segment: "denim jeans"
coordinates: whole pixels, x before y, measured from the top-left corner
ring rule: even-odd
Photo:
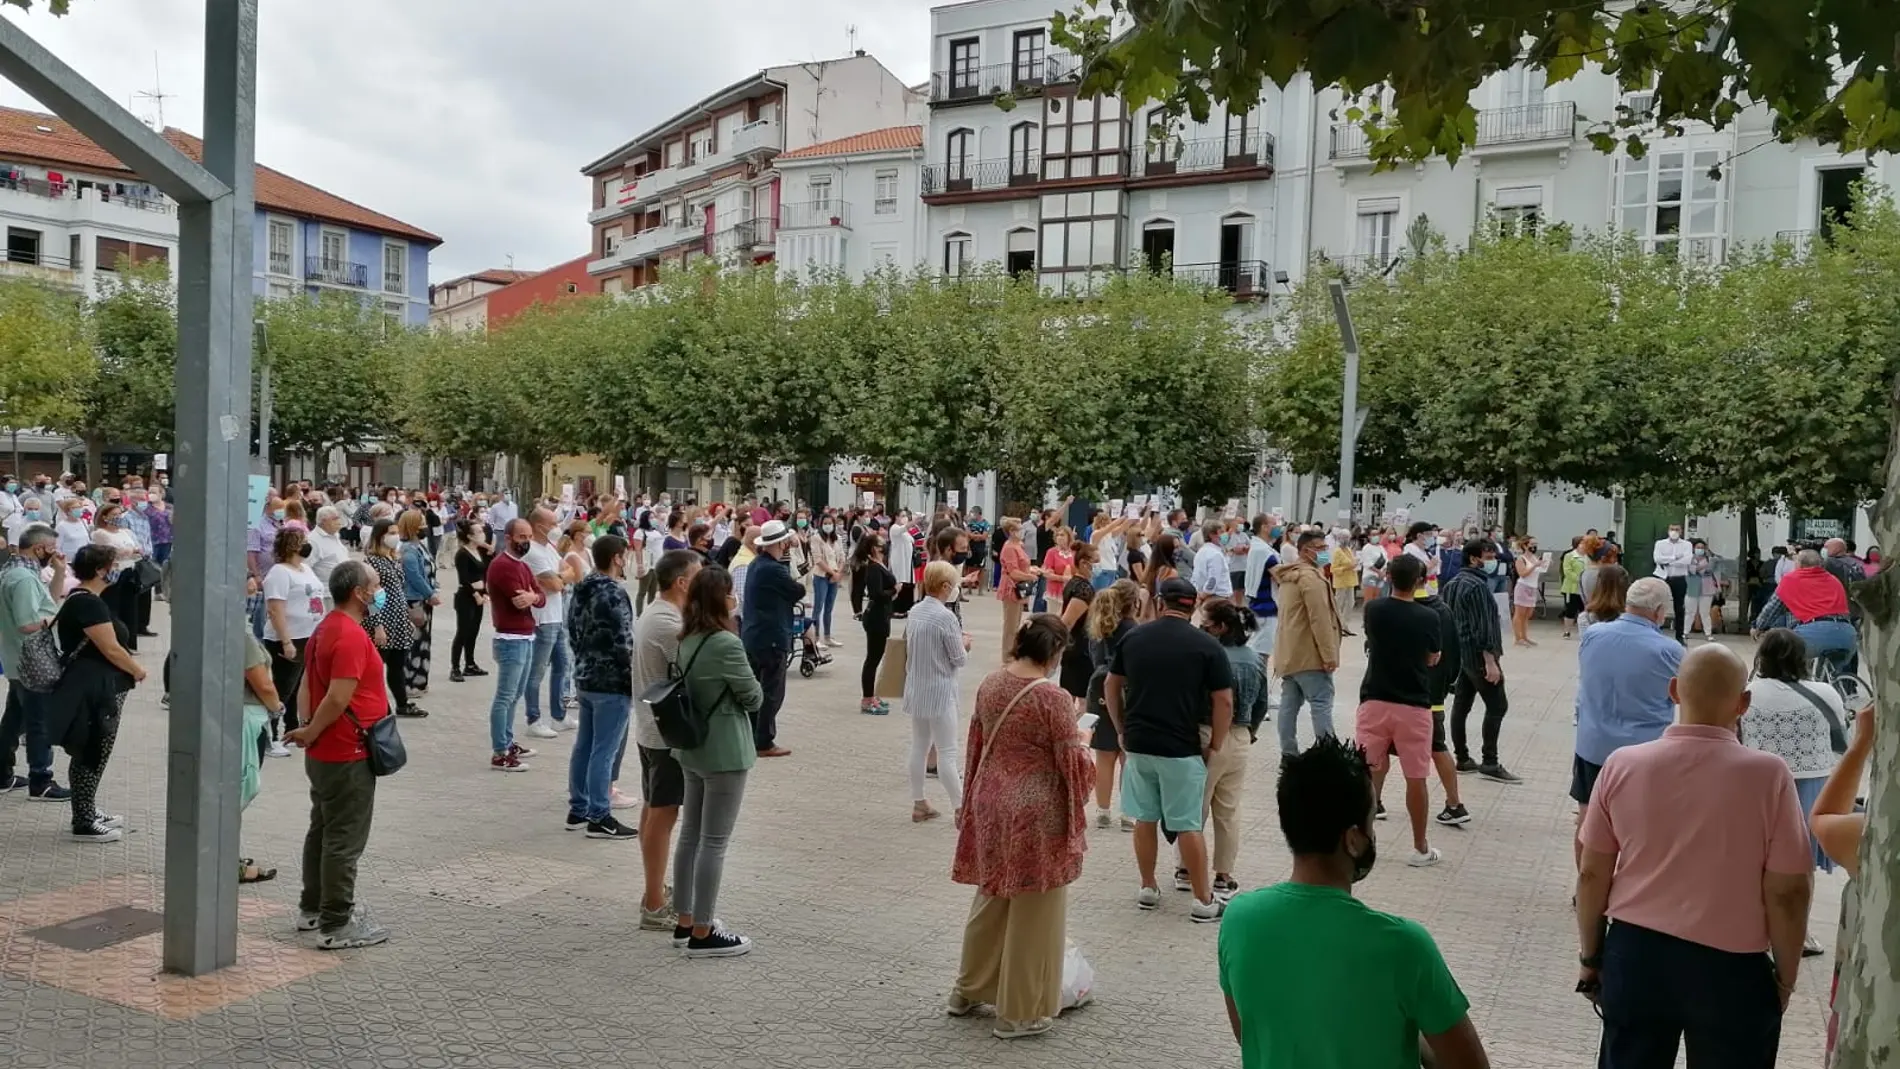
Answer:
[[[1818,621],[1794,627],[1794,633],[1803,640],[1809,659],[1827,657],[1839,672],[1852,672],[1857,666],[1857,632],[1851,623],[1840,621]]]
[[[1298,715],[1302,702],[1309,705],[1315,736],[1334,735],[1332,716],[1335,688],[1333,673],[1319,670],[1309,670],[1282,676],[1282,692],[1277,726],[1282,756],[1300,753],[1297,728]]]
[[[605,820],[611,813],[610,791],[617,757],[627,737],[632,698],[626,695],[580,690],[578,694],[578,724],[569,766],[569,813],[596,823]]]
[[[30,788],[38,789],[54,781],[54,758],[48,734],[47,719],[52,694],[30,692],[18,679],[8,680],[4,711],[0,718],[0,782],[9,781],[13,774],[15,750],[24,734]]]
[[[512,723],[514,706],[523,696],[528,686],[528,675],[536,643],[531,641],[502,639],[497,636],[492,643],[496,692],[491,704],[490,717],[491,747],[495,754],[505,752],[513,743]]]
[[[562,703],[570,662],[565,624],[557,622],[538,624],[535,631],[532,662],[529,672],[526,691],[527,720],[530,725],[541,719],[539,692],[544,677],[548,678],[548,699],[551,718],[557,721],[565,719]]]
[[[813,592],[812,625],[816,627],[818,634],[827,638],[831,637],[835,604],[838,596],[839,584],[835,581],[823,576],[814,576],[813,581]]]

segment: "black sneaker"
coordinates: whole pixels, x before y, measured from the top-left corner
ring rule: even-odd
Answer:
[[[29,800],[37,802],[65,802],[70,800],[71,796],[70,790],[55,783],[48,783],[36,788],[30,788],[28,794]]]
[[[564,829],[568,831],[580,830],[588,827],[589,823],[585,817],[569,813],[565,818]]]
[[[16,790],[29,788],[29,781],[26,777],[10,774],[0,778],[0,794],[10,793]]]
[[[1456,762],[1456,771],[1462,774],[1476,772],[1480,770],[1480,765],[1475,761],[1467,757],[1459,757]]]
[[[411,705],[397,709],[397,717],[416,719],[429,717],[429,711],[423,709],[418,706]]]
[[[1382,800],[1376,801],[1375,820],[1383,820],[1387,819],[1387,812]]]
[[[1522,779],[1503,767],[1500,763],[1491,762],[1479,766],[1478,771],[1483,778],[1497,782],[1512,784],[1521,783]]]
[[[715,925],[706,937],[690,937],[684,949],[684,956],[690,958],[736,957],[749,953],[752,945],[748,938],[728,931],[722,927]]]
[[[675,924],[672,936],[672,945],[677,949],[682,949],[686,947],[692,936],[692,927]]]
[[[462,673],[458,671],[452,671],[449,676],[450,681],[459,683],[465,681]]]
[[[1468,823],[1472,818],[1465,806],[1461,804],[1456,806],[1447,805],[1435,819],[1438,824],[1449,826],[1458,826]]]
[[[474,664],[471,664],[464,668],[462,674],[467,677],[483,677],[489,675],[487,671]]]
[[[587,823],[586,837],[591,839],[630,840],[637,838],[638,834],[637,829],[627,827],[610,815],[604,821]]]

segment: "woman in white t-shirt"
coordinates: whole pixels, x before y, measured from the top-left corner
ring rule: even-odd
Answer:
[[[109,502],[101,506],[96,515],[96,524],[90,536],[91,543],[113,549],[114,559],[107,588],[101,596],[120,621],[126,625],[130,633],[129,640],[122,644],[129,652],[138,653],[138,640],[141,635],[139,608],[140,593],[135,574],[127,571],[143,554],[136,537],[125,527],[124,510],[119,504]]]
[[[58,541],[57,548],[60,555],[70,562],[84,546],[91,542],[92,531],[84,519],[85,500],[75,496],[69,496],[57,502],[57,518],[54,525]]]
[[[309,533],[309,541],[312,551],[308,563],[318,582],[326,587],[330,576],[336,566],[349,559],[349,552],[340,535],[345,519],[345,513],[336,506],[324,506],[316,512],[316,525]],[[325,595],[327,606],[327,588]]]
[[[283,702],[292,710],[303,670],[305,646],[325,613],[324,586],[306,560],[314,553],[304,530],[287,526],[277,532],[273,546],[274,564],[265,577],[263,585],[268,620],[264,644],[271,657],[271,677],[279,695],[292,695]],[[294,711],[287,714],[288,724],[273,718],[271,756],[290,756],[279,731],[296,728]]]

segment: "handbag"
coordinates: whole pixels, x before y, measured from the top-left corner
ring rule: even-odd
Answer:
[[[1009,714],[1022,699],[1031,691],[1042,685],[1049,684],[1050,680],[1045,677],[1033,680],[1018,691],[1004,707],[993,724],[985,730],[986,746],[976,754],[975,761],[965,784],[966,799],[970,796],[983,764],[983,760],[990,748],[988,744],[999,733]]]
[[[667,678],[651,685],[642,693],[640,700],[652,710],[660,734],[669,748],[677,750],[694,750],[704,745],[708,736],[710,709],[703,714],[699,711],[685,679],[705,646],[703,642],[683,668],[673,662],[668,665]]]
[[[372,774],[377,777],[384,777],[399,771],[407,764],[407,754],[397,726],[397,718],[387,714],[367,727],[346,707],[344,713],[357,728]]]
[[[907,671],[907,639],[901,635],[893,635],[886,639],[885,651],[874,686],[874,696],[882,698],[902,698]]]
[[[159,566],[146,557],[138,557],[131,567],[131,574],[138,590],[141,593],[156,588],[163,578],[163,572]]]
[[[29,690],[38,693],[46,693],[55,689],[69,660],[60,654],[54,629],[49,620],[46,625],[26,636],[23,642],[21,659],[18,664],[8,666],[13,677]]]
[[[1030,601],[1033,597],[1036,584],[1035,580],[1017,581],[1013,583],[1013,590],[1016,600],[1024,602]]]
[[[1831,750],[1837,755],[1844,755],[1849,747],[1844,726],[1835,713],[1832,706],[1822,697],[1799,683],[1790,681],[1789,686],[1820,710],[1828,724]]]

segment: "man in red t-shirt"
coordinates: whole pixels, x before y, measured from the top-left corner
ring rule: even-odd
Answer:
[[[383,662],[365,627],[365,618],[380,610],[386,597],[375,571],[361,561],[347,561],[336,566],[328,581],[335,608],[320,624],[306,647],[303,685],[297,697],[300,727],[286,738],[306,750],[306,773],[311,785],[312,815],[303,853],[303,886],[299,906],[298,930],[320,930],[318,945],[320,949],[343,949],[382,944],[389,936],[354,899],[357,864],[367,844],[373,813],[376,779],[368,764],[363,730],[389,714]]]

